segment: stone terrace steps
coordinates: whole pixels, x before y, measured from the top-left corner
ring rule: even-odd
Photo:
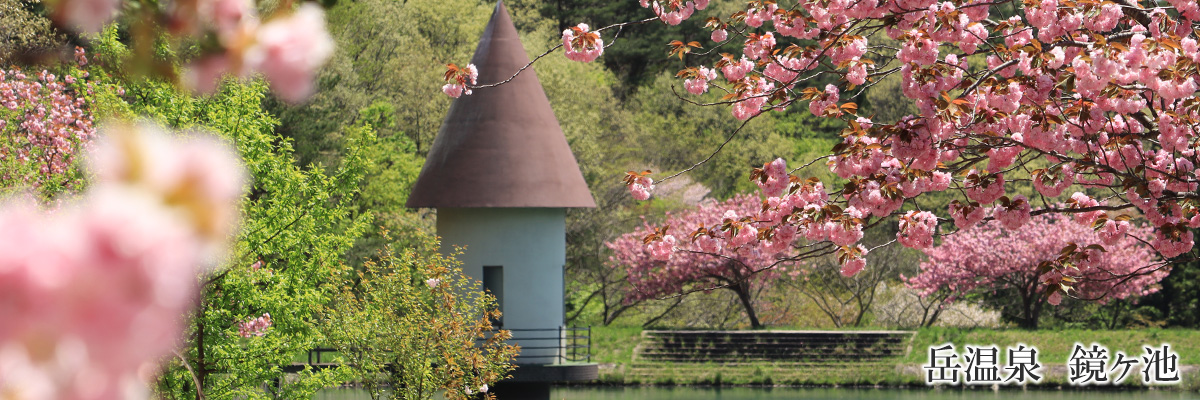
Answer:
[[[635,349],[635,362],[706,363],[729,364],[767,362],[800,365],[814,365],[852,362],[857,363],[872,363],[905,355],[908,351],[914,332],[904,331],[643,331],[641,344]]]
[[[675,384],[702,383],[718,384],[727,383],[770,382],[792,384],[843,382],[854,382],[858,379],[867,377],[862,376],[864,371],[871,373],[896,371],[895,362],[879,362],[844,364],[820,363],[816,364],[804,363],[768,363],[764,362],[748,363],[678,363],[648,362],[646,363],[634,363],[623,369],[623,376],[627,382]]]

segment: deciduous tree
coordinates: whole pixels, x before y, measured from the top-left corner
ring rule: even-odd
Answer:
[[[1040,215],[1018,229],[1008,229],[1002,222],[993,221],[945,236],[941,245],[925,250],[929,260],[922,263],[920,273],[906,280],[908,286],[922,291],[922,296],[945,296],[949,302],[971,294],[983,293],[989,302],[1000,304],[1007,318],[1016,320],[1021,327],[1036,328],[1045,303],[1058,305],[1064,295],[1103,303],[1113,299],[1136,298],[1159,290],[1158,282],[1168,274],[1155,261],[1155,251],[1136,238],[1148,236],[1150,229],[1130,226],[1128,236],[1112,239],[1093,229],[1058,215]]]
[[[791,249],[792,241],[779,234],[771,247],[758,246],[757,239],[763,224],[750,219],[738,219],[738,215],[752,214],[763,205],[756,196],[741,195],[720,203],[710,201],[697,207],[668,217],[664,228],[655,228],[647,224],[637,231],[626,234],[607,244],[613,253],[609,264],[615,268],[625,268],[629,282],[633,285],[636,292],[631,295],[632,301],[674,295],[683,295],[690,291],[720,288],[733,291],[744,309],[752,327],[761,327],[754,305],[756,294],[760,288],[787,271],[788,265],[776,265],[778,255]],[[697,230],[679,240],[669,234],[672,226],[700,226]]]

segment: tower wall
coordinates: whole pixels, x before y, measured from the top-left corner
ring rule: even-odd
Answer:
[[[456,246],[464,246],[463,254],[459,256],[464,272],[473,279],[484,281],[483,266],[503,266],[503,291],[502,308],[504,329],[557,329],[564,325],[563,269],[565,262],[565,208],[438,208],[437,231],[441,239],[442,253],[446,254]],[[522,337],[552,338],[557,332],[528,332],[514,331],[514,342],[522,346],[520,363],[548,364],[556,362],[557,349],[532,349],[532,347],[553,347],[559,343],[552,341],[522,341]]]

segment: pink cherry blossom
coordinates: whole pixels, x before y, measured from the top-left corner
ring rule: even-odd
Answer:
[[[715,42],[724,42],[728,37],[728,32],[724,29],[717,29],[712,32],[710,39]]]
[[[566,57],[571,60],[582,62],[589,62],[593,61],[603,53],[604,47],[604,43],[598,32],[591,32],[587,24],[581,23],[576,26],[563,31],[562,40]]]
[[[457,98],[464,94],[464,86],[457,84],[445,84],[442,88],[443,92],[447,95],[453,98]],[[466,94],[470,94],[470,90],[466,89]]]
[[[937,217],[933,214],[927,211],[910,211],[901,218],[897,238],[900,243],[907,247],[918,249],[923,249],[932,245],[933,241],[932,236],[936,228],[937,222]]]
[[[1032,177],[1034,188],[1042,195],[1048,197],[1057,197],[1068,187],[1074,183],[1074,174],[1068,164],[1057,168],[1050,168],[1046,173]]]
[[[677,239],[673,236],[667,235],[661,239],[663,240],[656,241],[649,244],[648,248],[652,257],[657,260],[664,261],[670,259],[672,254],[675,250]]]
[[[866,265],[865,255],[869,252],[864,246],[857,245],[858,255],[854,257],[847,258],[846,260],[842,265],[840,272],[844,277],[852,277],[862,271]]]
[[[1027,198],[1023,195],[1017,195],[1011,201],[1006,204],[1000,204],[996,206],[993,215],[1001,224],[1005,229],[1012,230],[1018,229],[1030,219],[1031,206]]]
[[[140,395],[126,391],[128,383],[139,382],[181,343],[186,313],[194,307],[198,274],[220,255],[234,225],[226,217],[238,215],[235,205],[242,193],[241,170],[224,145],[207,138],[180,139],[148,126],[116,125],[106,127],[104,139],[94,144],[95,153],[90,164],[96,179],[78,203],[62,205],[51,214],[40,210],[29,200],[8,201],[0,207],[0,316],[6,323],[0,325],[0,376],[23,378],[0,380],[0,392],[33,395],[43,398],[106,399]]]
[[[264,313],[262,316],[238,323],[238,335],[245,338],[256,337],[261,337],[266,335],[267,329],[273,325],[271,318],[269,313]]]
[[[830,84],[825,87],[824,93],[810,102],[809,109],[812,114],[816,116],[823,116],[827,109],[836,105],[839,100],[839,89],[834,85]]]
[[[1075,192],[1070,199],[1071,208],[1078,208],[1095,207],[1100,205],[1099,202],[1080,192]],[[1095,211],[1074,213],[1074,219],[1079,225],[1089,226],[1101,216],[1104,215],[1104,211],[1100,210]]]
[[[99,31],[116,16],[121,4],[121,0],[66,0],[57,5],[58,9],[56,16],[68,27],[84,33],[94,33]]]
[[[980,206],[976,203],[965,204],[955,199],[949,206],[949,213],[954,220],[955,226],[960,229],[966,229],[975,225],[981,221],[986,217],[986,213],[984,207]]]
[[[981,180],[973,185],[967,188],[966,193],[968,198],[981,204],[990,204],[994,202],[1004,195],[1005,191],[1004,186],[1004,175],[999,173],[987,176],[981,176]],[[972,170],[968,174],[976,174],[976,171]]]
[[[28,166],[29,173],[21,172],[20,168],[13,168],[0,177],[0,181],[11,187],[28,185],[36,190],[44,185],[58,186],[69,191],[80,189],[78,180],[71,175],[79,154],[96,133],[91,108],[94,103],[93,96],[85,95],[93,83],[85,77],[86,70],[79,72],[80,80],[70,73],[61,80],[44,70],[36,74],[26,74],[18,69],[0,69],[0,103],[7,114],[0,116],[0,131],[12,143],[0,149],[0,160],[11,160],[13,167]],[[81,67],[86,64],[86,55],[82,49],[76,49],[76,58]]]
[[[778,158],[769,163],[764,164],[761,176],[756,182],[765,196],[772,197],[776,197],[783,193],[788,187],[790,183],[790,177],[786,165],[786,161],[781,158]]]
[[[684,82],[685,89],[691,94],[698,95],[708,92],[708,82],[717,78],[717,74],[715,70],[709,69],[705,67],[700,67],[694,78],[689,79]]]
[[[1102,228],[1098,232],[1101,242],[1105,245],[1111,245],[1124,238],[1131,228],[1131,224],[1127,221],[1107,220]]]
[[[752,291],[781,276],[790,263],[777,264],[780,258],[788,253],[797,237],[795,226],[761,222],[754,217],[761,212],[763,201],[756,196],[739,195],[724,202],[706,201],[695,208],[668,216],[664,223],[673,232],[684,232],[650,237],[650,244],[643,244],[647,237],[661,231],[647,224],[606,244],[613,252],[608,263],[612,268],[623,268],[636,291],[633,295],[635,299],[648,299],[677,293],[688,288],[702,288],[735,281]],[[760,240],[758,235],[770,230],[773,235],[769,240]],[[775,204],[783,204],[777,199]]]
[[[314,90],[313,82],[316,72],[333,53],[334,45],[333,39],[325,30],[323,8],[313,3],[304,3],[290,15],[273,19],[264,24],[258,31],[256,44],[248,50],[245,56],[247,63],[263,73],[271,83],[272,90],[285,100],[295,102],[305,98]]]
[[[631,194],[636,200],[646,200],[650,197],[650,193],[654,188],[653,180],[649,177],[644,176],[635,180],[629,187]]]
[[[1185,253],[1191,249],[1194,244],[1192,230],[1183,230],[1176,238],[1165,232],[1161,231],[1157,232],[1154,238],[1150,242],[1151,246],[1165,258],[1171,258]]]
[[[1051,288],[1052,291],[1047,298],[1047,302],[1052,305],[1057,306],[1061,304],[1062,296],[1062,291]]]
[[[748,72],[754,70],[754,63],[743,56],[739,61],[734,61],[731,59],[726,59],[726,64],[720,68],[721,71],[726,79],[731,82],[738,81],[742,79]]]

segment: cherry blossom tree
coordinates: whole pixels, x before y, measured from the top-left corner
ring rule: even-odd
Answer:
[[[678,214],[668,216],[665,228],[656,228],[646,224],[639,230],[624,235],[606,244],[613,252],[609,263],[612,268],[625,268],[628,280],[635,289],[626,300],[635,301],[682,294],[699,289],[723,288],[735,292],[753,328],[762,326],[755,311],[754,298],[759,289],[788,270],[789,266],[776,263],[780,255],[790,251],[796,233],[778,232],[770,246],[760,246],[758,239],[766,225],[750,219],[741,219],[740,215],[751,215],[763,205],[757,196],[741,195],[724,202],[710,201]],[[679,239],[669,233],[672,226],[699,226],[695,231]]]
[[[0,138],[0,170],[0,188],[31,187],[46,197],[61,192],[79,190],[82,177],[76,167],[76,160],[84,146],[95,134],[94,122],[91,111],[93,101],[90,97],[96,85],[87,69],[88,57],[83,48],[75,48],[75,66],[66,66],[54,72],[46,69],[26,71],[18,68],[0,69]]]
[[[1195,167],[1200,104],[1195,95],[1200,76],[1200,6],[1188,0],[754,0],[730,14],[717,14],[705,0],[640,0],[648,18],[632,22],[610,21],[595,30],[583,25],[563,31],[564,46],[572,60],[589,61],[603,51],[605,34],[615,39],[627,25],[650,23],[676,25],[688,18],[705,18],[712,42],[670,41],[668,54],[682,59],[680,100],[716,110],[728,107],[734,119],[743,120],[793,107],[806,107],[810,114],[843,122],[843,141],[817,160],[800,160],[801,168],[763,173],[774,161],[755,171],[767,205],[732,220],[768,214],[778,217],[755,228],[766,233],[750,240],[764,247],[776,242],[773,232],[787,232],[827,243],[826,250],[837,249],[848,272],[864,266],[858,239],[844,234],[881,222],[898,223],[900,244],[919,249],[931,247],[939,231],[965,228],[994,219],[1017,231],[1039,214],[1072,214],[1086,226],[1109,213],[1137,210],[1153,229],[1141,236],[1166,260],[1185,253],[1195,244],[1191,228],[1200,227],[1200,195]],[[874,85],[893,75],[901,80],[900,94],[912,102],[917,112],[892,120],[874,120],[854,102]],[[626,181],[635,199],[650,198],[654,183],[669,180],[695,167],[664,176],[631,172]],[[932,192],[948,192],[957,199],[944,210],[917,210],[913,198]],[[825,163],[843,182],[802,181],[794,178],[802,169]],[[668,256],[681,239],[662,232],[646,241],[653,253]],[[818,191],[831,199],[819,205],[793,201],[794,194]],[[1106,218],[1102,233],[1127,237],[1127,226]],[[1071,186],[1099,197],[1081,194],[1061,205],[1058,196]],[[1032,196],[1011,194],[1016,187],[1029,185],[1036,191]],[[1050,267],[1066,275],[1070,266],[1055,262]],[[829,220],[849,229],[830,233]],[[1068,257],[1086,252],[1080,247],[1067,247]],[[479,90],[497,84],[479,81]],[[779,260],[797,260],[795,252]],[[741,128],[728,136],[735,141]]]
[[[1023,328],[1036,328],[1044,304],[1059,305],[1064,295],[1104,303],[1109,300],[1139,297],[1158,291],[1157,283],[1167,275],[1167,271],[1156,267],[1154,251],[1145,243],[1134,238],[1149,236],[1149,229],[1141,227],[1128,227],[1128,236],[1114,237],[1070,220],[1067,216],[1049,214],[1035,217],[1019,229],[1009,229],[1002,221],[993,221],[945,236],[941,245],[924,250],[929,259],[921,264],[919,274],[905,280],[909,287],[921,291],[922,298],[938,294],[951,302],[970,294],[982,294],[993,299],[1012,298],[1017,303],[1007,309]]]

